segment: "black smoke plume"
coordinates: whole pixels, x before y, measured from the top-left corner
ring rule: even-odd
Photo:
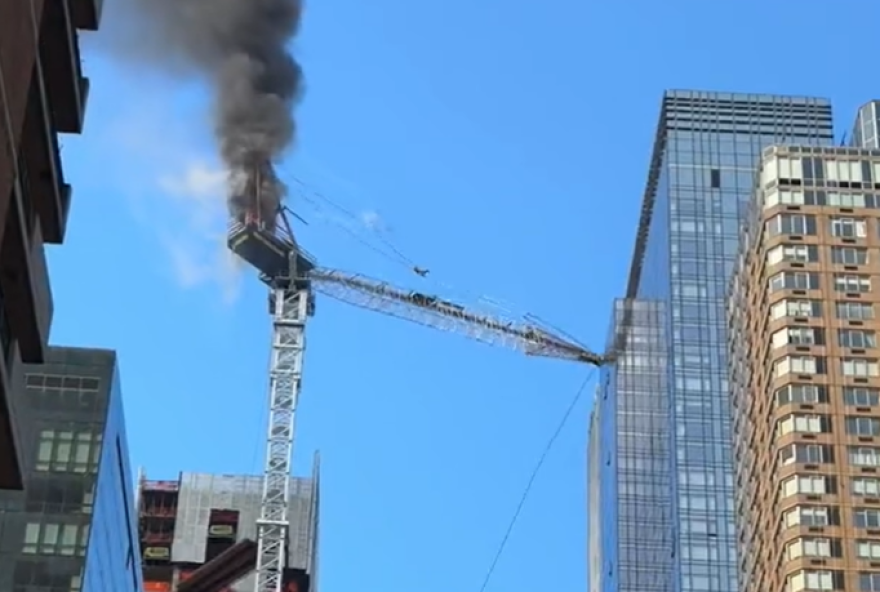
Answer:
[[[287,48],[298,31],[301,14],[301,0],[119,0],[128,14],[123,15],[124,25],[117,31],[118,39],[141,63],[178,75],[195,71],[203,76],[212,87],[214,104],[214,130],[220,154],[229,172],[229,206],[233,216],[254,197],[243,199],[241,193],[255,170],[267,171],[272,174],[262,175],[262,206],[275,210],[284,196],[284,186],[270,168],[294,141],[296,128],[292,109],[302,93],[302,70]]]

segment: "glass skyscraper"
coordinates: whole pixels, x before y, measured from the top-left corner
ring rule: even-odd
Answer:
[[[17,377],[16,404],[21,429],[26,491],[0,493],[0,590],[15,592],[142,592],[140,554],[133,500],[133,480],[129,462],[116,355],[113,351],[54,347],[48,350],[45,364],[23,366],[23,374]]]
[[[875,100],[867,103],[859,108],[850,141],[852,146],[870,149],[880,149],[880,101]]]
[[[693,91],[669,91],[664,94],[624,304],[616,304],[611,336],[620,349],[621,363],[604,369],[594,424],[600,435],[590,440],[603,464],[589,493],[600,498],[590,506],[602,509],[591,513],[591,527],[600,529],[600,540],[590,551],[602,566],[598,592],[735,592],[737,588],[736,540],[733,510],[733,477],[730,415],[726,357],[726,296],[729,277],[737,255],[739,223],[753,190],[756,166],[762,149],[772,144],[833,145],[831,102],[818,98]],[[649,386],[658,372],[655,363],[663,358],[662,386]],[[654,404],[663,404],[663,421],[657,420]],[[651,344],[660,335],[666,347]],[[653,548],[664,540],[664,552]]]

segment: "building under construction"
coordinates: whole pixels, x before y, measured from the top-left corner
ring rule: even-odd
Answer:
[[[148,480],[142,473],[139,479],[137,503],[145,592],[169,592],[175,590],[201,566],[231,549],[238,542],[256,539],[264,485],[262,476],[219,475],[198,473],[181,473],[177,480],[164,481]],[[319,470],[316,456],[312,476],[307,478],[291,478],[289,502],[290,527],[287,544],[287,567],[284,573],[283,592],[312,592],[317,590],[319,505]],[[253,569],[256,559],[255,552],[241,579],[219,592],[250,592],[254,587]]]

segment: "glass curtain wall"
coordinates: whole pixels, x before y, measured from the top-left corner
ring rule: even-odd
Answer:
[[[590,476],[590,514],[591,540],[591,590],[622,592],[671,592],[671,512],[668,408],[666,370],[665,305],[661,302],[618,300],[615,304],[610,342],[623,346],[616,364],[603,369],[593,420],[590,455],[591,459]]]
[[[132,492],[132,477],[128,459],[121,394],[114,351],[51,347],[45,364],[25,366],[22,378],[25,387],[16,392],[16,404],[26,436],[22,439],[25,460],[26,491],[14,498],[0,495],[0,578],[0,590],[15,592],[57,591],[74,592],[138,592],[142,590]]]
[[[674,449],[670,460],[675,477],[672,483],[674,589],[689,592],[734,592],[737,588],[736,542],[734,526],[731,427],[727,376],[725,298],[728,280],[737,254],[739,222],[752,191],[756,165],[762,149],[774,143],[833,145],[831,103],[819,98],[685,91],[670,91],[665,93],[641,224],[648,234],[635,253],[628,296],[665,301],[669,360],[667,380],[670,397],[668,416]]]

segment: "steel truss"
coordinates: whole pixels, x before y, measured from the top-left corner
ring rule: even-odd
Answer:
[[[273,327],[269,393],[270,400],[267,444],[261,514],[257,524],[258,551],[254,592],[282,592],[282,580],[286,564],[289,528],[289,495],[296,409],[300,390],[305,344],[305,325],[310,312],[310,291],[307,285],[291,287],[274,287],[271,296]]]

